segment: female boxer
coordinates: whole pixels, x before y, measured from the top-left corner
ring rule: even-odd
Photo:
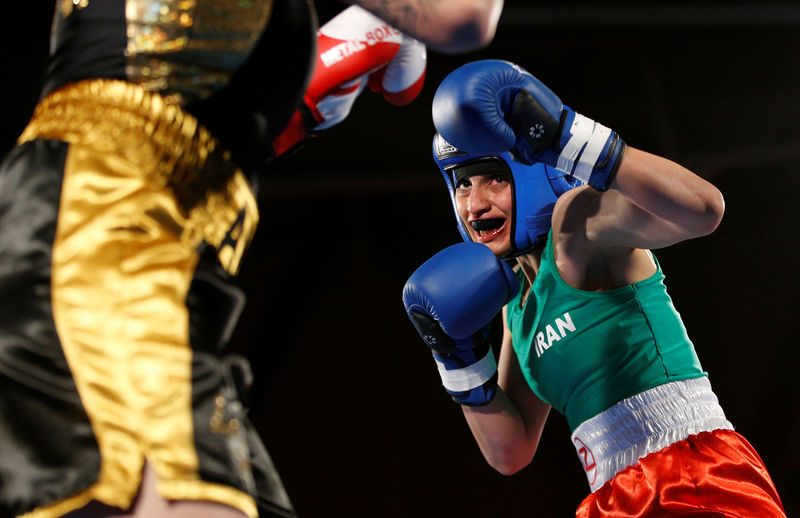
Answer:
[[[448,185],[460,232],[467,242],[447,248],[420,267],[407,283],[403,298],[410,318],[433,352],[446,389],[461,406],[470,428],[487,462],[503,474],[513,474],[531,462],[551,407],[564,414],[572,431],[572,439],[592,491],[579,507],[577,517],[718,515],[723,516],[785,516],[780,500],[760,456],[727,420],[663,282],[664,276],[653,250],[712,233],[723,217],[723,196],[714,186],[673,161],[625,145],[616,133],[571,110],[529,73],[509,62],[486,60],[462,66],[445,79],[434,97],[434,155]],[[487,324],[501,308],[505,327],[498,362],[489,344]],[[505,263],[511,257],[514,271]]]

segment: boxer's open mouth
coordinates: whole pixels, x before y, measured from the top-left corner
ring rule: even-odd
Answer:
[[[492,236],[498,233],[502,228],[506,222],[506,218],[488,218],[486,219],[474,220],[469,223],[475,231],[482,237]]]

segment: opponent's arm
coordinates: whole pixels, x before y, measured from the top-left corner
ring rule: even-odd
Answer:
[[[493,400],[485,406],[475,407],[463,406],[463,411],[471,431],[484,457],[493,468],[505,475],[514,474],[530,463],[537,449],[544,425],[551,407],[539,399],[531,390],[524,379],[512,346],[511,335],[506,322],[506,312],[504,307],[503,313],[504,333],[498,363],[498,389]]]
[[[479,49],[489,44],[493,39],[499,17],[503,7],[503,0],[349,0],[377,15],[402,31],[414,37],[435,50],[446,53],[460,53]]]

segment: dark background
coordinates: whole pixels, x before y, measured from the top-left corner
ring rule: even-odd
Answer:
[[[800,188],[800,4],[704,1],[640,6],[633,2],[590,3],[508,0],[494,42],[485,50],[455,57],[430,51],[425,90],[412,105],[397,109],[369,91],[360,97],[350,118],[278,164],[262,183],[260,227],[239,280],[250,298],[231,347],[251,359],[256,376],[250,403],[251,417],[264,437],[301,517],[551,517],[570,516],[588,489],[562,416],[552,413],[534,463],[517,475],[504,478],[485,464],[456,406],[443,392],[432,359],[405,316],[400,297],[404,282],[416,267],[441,248],[459,239],[444,185],[429,153],[433,130],[429,105],[438,82],[456,66],[480,58],[504,58],[521,64],[553,89],[568,105],[618,131],[629,144],[675,159],[715,183],[726,197],[726,216],[715,234],[656,252],[667,275],[667,284],[728,417],[764,457],[790,516],[800,512],[798,389],[798,271],[800,252],[796,194]],[[15,3],[24,16],[3,20],[4,76],[0,90],[0,151],[5,154],[31,114],[46,53],[50,14],[47,2]],[[319,4],[323,20],[340,5]]]

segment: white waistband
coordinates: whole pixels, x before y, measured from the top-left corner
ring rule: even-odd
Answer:
[[[670,382],[647,390],[624,400],[578,426],[572,434],[572,440],[585,471],[592,493],[626,467],[635,465],[638,460],[671,444],[703,431],[719,429],[733,429],[732,424],[727,420],[707,377]]]

